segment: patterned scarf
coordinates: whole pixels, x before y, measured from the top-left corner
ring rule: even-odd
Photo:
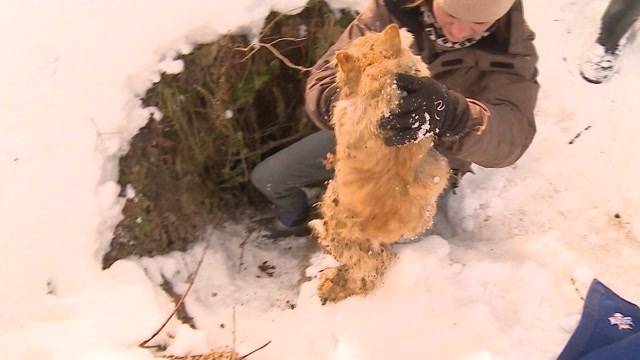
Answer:
[[[423,20],[427,37],[435,43],[437,50],[444,51],[459,49],[470,46],[478,42],[482,38],[490,34],[493,29],[493,26],[483,33],[477,38],[472,38],[459,42],[452,42],[444,35],[440,27],[437,23],[434,16],[430,10],[426,6],[423,10]]]

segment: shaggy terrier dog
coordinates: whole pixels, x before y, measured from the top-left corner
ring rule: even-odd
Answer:
[[[380,33],[370,33],[354,40],[348,49],[336,52],[337,76],[339,99],[335,105],[332,120],[337,141],[336,155],[330,160],[335,169],[335,177],[330,183],[319,205],[322,219],[311,221],[310,225],[321,246],[343,265],[321,271],[318,292],[322,302],[338,301],[355,294],[365,294],[372,290],[394,256],[390,248],[391,244],[403,238],[412,237],[431,227],[438,197],[446,186],[449,170],[446,159],[433,148],[433,135],[428,135],[418,142],[396,147],[385,147],[378,125],[379,119],[395,109],[402,95],[394,82],[396,72],[423,76],[429,76],[428,68],[419,57],[412,54],[409,47],[413,37],[393,23]]]

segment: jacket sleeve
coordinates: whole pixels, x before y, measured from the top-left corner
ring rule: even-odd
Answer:
[[[305,94],[305,105],[307,113],[317,126],[326,129],[331,129],[330,121],[331,111],[334,99],[337,95],[336,80],[336,73],[334,57],[336,51],[346,48],[352,40],[361,36],[370,31],[381,31],[387,25],[391,23],[391,18],[381,0],[370,0],[366,8],[361,13],[345,30],[336,42],[317,62],[313,67],[310,75],[307,80]]]
[[[536,130],[534,112],[539,86],[535,78],[535,73],[528,77],[516,74],[494,72],[486,73],[483,83],[484,89],[475,98],[486,106],[490,114],[485,128],[480,134],[470,131],[460,139],[455,141],[444,140],[442,146],[444,152],[457,158],[475,163],[483,167],[492,168],[506,167],[513,164],[522,156],[533,140]]]
[[[512,17],[514,39],[508,53],[502,54],[478,50],[476,57],[480,76],[473,82],[470,97],[485,105],[490,114],[485,127],[481,133],[470,131],[459,139],[442,141],[438,148],[449,156],[468,161],[489,168],[505,167],[513,164],[523,155],[533,140],[536,130],[534,111],[539,90],[537,65],[538,57],[534,44],[535,35],[527,26],[522,15],[522,4],[517,2],[517,16]]]

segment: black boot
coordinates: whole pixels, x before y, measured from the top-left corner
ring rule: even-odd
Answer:
[[[294,237],[305,237],[310,235],[310,229],[306,221],[301,224],[297,225],[288,226],[284,224],[277,218],[272,218],[270,222],[264,225],[263,229],[264,233],[263,237],[270,239],[279,239],[293,236]]]
[[[305,208],[298,211],[293,211],[279,210],[274,218],[267,219],[259,226],[265,233],[263,237],[271,239],[278,239],[292,236],[299,237],[304,237],[310,235],[310,230],[308,226],[309,216],[309,208]]]

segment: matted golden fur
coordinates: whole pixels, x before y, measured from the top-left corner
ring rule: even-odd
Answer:
[[[310,225],[321,245],[343,265],[336,268],[326,269],[321,273],[319,295],[323,302],[340,300],[352,295],[366,293],[372,289],[393,257],[388,245],[402,238],[415,236],[431,226],[437,200],[446,185],[449,169],[446,159],[433,149],[433,136],[428,136],[418,142],[396,147],[385,146],[378,128],[378,120],[397,106],[400,93],[394,82],[396,72],[429,76],[427,66],[409,50],[412,35],[394,25],[389,25],[382,33],[370,33],[354,40],[348,49],[336,53],[339,98],[335,105],[332,121],[337,139],[336,153],[332,161],[335,168],[335,175],[320,203],[322,220],[313,220]]]

